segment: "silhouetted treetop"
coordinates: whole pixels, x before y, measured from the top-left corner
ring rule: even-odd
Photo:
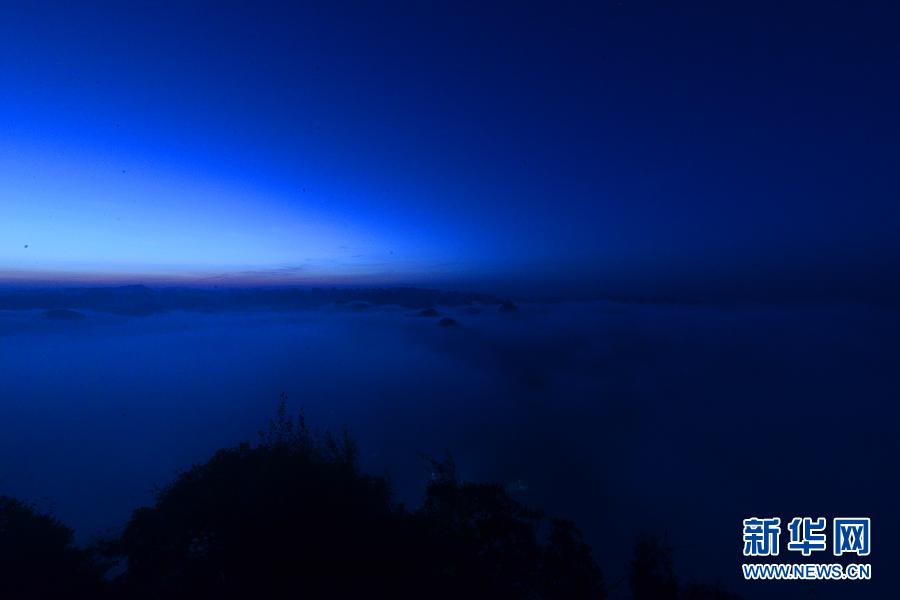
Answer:
[[[156,494],[154,505],[135,510],[120,536],[101,545],[106,563],[99,561],[98,552],[72,547],[72,532],[57,520],[13,499],[0,496],[0,599],[117,598],[136,600],[338,598],[456,599],[463,598],[544,599],[600,599],[606,596],[602,574],[581,534],[571,521],[544,518],[543,513],[520,504],[501,485],[461,481],[453,459],[427,459],[432,473],[422,506],[412,512],[393,502],[388,480],[363,473],[357,465],[357,447],[346,431],[339,435],[313,433],[302,414],[291,416],[283,394],[277,411],[255,445],[246,443],[217,451],[209,460],[185,470]],[[671,551],[656,538],[640,538],[627,576],[634,600],[734,600],[738,597],[704,585],[679,586],[672,566]],[[114,561],[120,561],[116,577],[102,579]]]
[[[0,598],[11,599],[80,598],[102,598],[105,587],[101,576],[104,568],[88,551],[73,547],[73,531],[51,516],[38,511],[32,506],[5,496],[0,496]]]
[[[357,450],[349,435],[314,434],[302,416],[289,416],[283,396],[278,410],[256,446],[246,444],[218,451],[208,462],[192,467],[159,492],[154,506],[136,510],[112,551],[127,559],[128,569],[115,581],[119,593],[130,598],[262,598],[333,597],[454,598],[465,597],[534,598],[601,598],[602,580],[589,549],[571,523],[552,521],[548,537],[537,535],[542,514],[524,507],[508,496],[502,486],[458,482],[452,462],[434,463],[436,476],[427,488],[425,503],[412,513],[393,503],[387,479],[362,474],[356,464]]]

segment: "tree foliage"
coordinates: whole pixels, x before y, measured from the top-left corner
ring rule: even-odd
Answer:
[[[54,518],[39,511],[32,506],[6,496],[0,496],[0,598],[19,599],[72,598],[90,597],[101,598],[105,590],[102,575],[105,565],[89,552],[73,546],[73,531]]]
[[[72,532],[53,518],[15,500],[0,496],[0,598],[105,598],[149,599],[416,598],[604,599],[603,578],[589,548],[572,522],[550,518],[515,501],[501,485],[461,481],[451,456],[444,460],[428,459],[432,474],[422,506],[412,512],[393,502],[388,480],[359,470],[356,445],[345,431],[340,436],[312,432],[302,414],[290,416],[284,399],[254,446],[247,443],[217,451],[210,459],[183,472],[156,494],[154,505],[135,510],[120,535],[102,545],[103,563],[96,553],[72,547]],[[692,600],[735,598],[714,589],[700,586],[679,587],[672,567],[671,552],[655,538],[640,539],[628,576],[635,600],[677,598]],[[116,577],[101,578],[117,562]]]

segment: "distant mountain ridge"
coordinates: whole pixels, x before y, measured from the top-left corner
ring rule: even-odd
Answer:
[[[220,289],[186,288],[151,288],[141,284],[112,287],[57,288],[34,290],[0,290],[0,310],[84,310],[123,315],[141,316],[176,310],[203,311],[201,312],[256,309],[286,310],[335,304],[367,303],[373,305],[393,305],[414,309],[424,309],[438,305],[459,306],[480,304],[499,305],[505,300],[487,294],[458,292],[434,289],[407,287],[363,288],[238,288]]]

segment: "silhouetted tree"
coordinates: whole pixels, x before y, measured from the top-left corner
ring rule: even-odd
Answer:
[[[572,598],[604,598],[602,572],[593,560],[591,548],[583,540],[580,532],[571,521],[554,518],[551,522],[551,530],[544,549],[542,577],[542,597],[555,599]]]
[[[433,478],[427,489],[425,503],[414,515],[429,537],[428,545],[436,553],[434,566],[454,575],[439,584],[443,590],[456,590],[446,596],[451,597],[479,592],[486,597],[511,598],[600,598],[604,596],[601,572],[593,560],[590,549],[581,539],[580,534],[571,522],[560,520],[551,521],[549,536],[542,540],[537,535],[542,516],[540,512],[528,509],[511,498],[501,485],[459,482],[452,457],[442,462],[432,460]]]
[[[678,585],[672,562],[672,551],[660,538],[646,533],[637,540],[634,557],[629,566],[629,580],[634,600],[676,600],[678,596]]]
[[[283,405],[256,447],[245,444],[217,452],[208,462],[192,467],[159,493],[155,506],[136,510],[114,549],[127,558],[128,569],[116,582],[121,591],[134,598],[240,597],[249,598],[305,597],[364,595],[367,590],[392,591],[395,582],[390,580],[403,542],[396,537],[401,512],[391,504],[388,481],[359,473],[355,461],[356,451],[349,438],[317,437],[310,432],[302,418],[295,421],[286,416]]]
[[[628,577],[634,600],[741,600],[740,596],[729,593],[717,587],[694,583],[679,586],[672,559],[672,549],[658,536],[644,534],[636,541],[634,557],[629,566]]]
[[[99,563],[96,552],[73,547],[71,531],[55,519],[13,499],[0,496],[0,599],[115,598],[142,600],[215,598],[220,599],[342,598],[453,599],[465,598],[538,599],[602,599],[605,595],[602,575],[574,523],[550,518],[517,502],[499,485],[460,481],[453,460],[429,460],[432,476],[421,508],[411,512],[392,502],[389,481],[360,472],[356,446],[345,431],[341,436],[313,434],[304,418],[287,415],[285,397],[256,445],[243,444],[216,452],[207,462],[191,467],[158,493],[153,506],[136,509],[120,536],[102,545],[106,559],[121,559],[119,575],[109,582],[102,578],[113,562]],[[737,596],[707,586],[690,585],[679,590],[669,549],[656,537],[639,538],[628,574],[634,600],[737,600]]]
[[[72,545],[73,532],[53,517],[38,511],[32,506],[8,497],[0,496],[0,597],[5,600],[65,598],[102,598],[105,589],[102,574],[104,568],[94,561],[94,557],[86,551]]]
[[[452,598],[469,597],[526,598],[601,598],[602,580],[589,549],[571,523],[553,520],[546,541],[536,536],[541,515],[516,503],[501,486],[458,482],[452,462],[432,463],[436,474],[428,488],[423,506],[412,514],[391,502],[388,481],[360,473],[356,463],[356,448],[346,433],[341,437],[311,434],[303,418],[288,417],[283,404],[254,448],[247,444],[217,452],[208,462],[189,469],[158,494],[155,506],[136,510],[112,550],[127,559],[127,570],[114,582],[120,595],[131,598],[261,598],[332,597]]]

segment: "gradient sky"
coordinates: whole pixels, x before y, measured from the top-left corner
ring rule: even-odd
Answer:
[[[559,3],[412,3],[190,2],[12,2],[0,2],[0,280],[321,281],[543,286],[561,290],[642,294],[875,296],[900,290],[900,6],[896,2],[734,3],[633,2]]]

